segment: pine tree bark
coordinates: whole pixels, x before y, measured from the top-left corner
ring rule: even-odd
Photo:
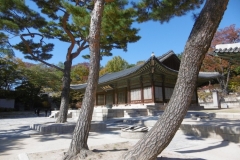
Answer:
[[[151,130],[147,133],[145,137],[140,140],[134,147],[124,154],[122,158],[125,160],[152,160],[156,158],[168,145],[171,141],[179,127],[183,119],[186,114],[187,110],[190,105],[192,96],[193,95],[196,84],[197,77],[203,60],[208,50],[211,43],[213,37],[216,31],[228,4],[228,0],[207,0],[201,12],[194,25],[187,42],[184,51],[179,71],[177,82],[175,86],[173,94],[166,109],[163,114]]]
[[[61,95],[61,103],[60,107],[59,116],[57,118],[56,123],[65,123],[67,121],[67,117],[69,101],[70,88],[71,78],[70,78],[72,62],[71,58],[69,59],[67,59],[64,63],[63,77],[62,82],[63,83]]]
[[[75,129],[73,133],[73,137],[69,148],[68,151],[63,158],[65,160],[69,160],[71,159],[78,154],[79,154],[80,157],[85,157],[88,153],[89,147],[88,149],[87,141],[90,129],[94,105],[97,86],[99,77],[100,57],[100,36],[101,22],[104,6],[104,0],[95,0],[94,7],[94,8],[91,14],[91,18],[89,36],[90,62],[90,64],[88,80],[82,105],[81,111],[78,118]]]

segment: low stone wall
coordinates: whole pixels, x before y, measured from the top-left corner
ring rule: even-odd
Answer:
[[[226,102],[221,102],[221,108],[240,108],[240,102],[236,101],[224,101]],[[205,108],[205,109],[210,108],[216,108],[218,107],[214,107],[214,106],[212,102],[202,102],[199,104]]]
[[[32,124],[31,123],[30,128],[37,131],[41,134],[69,134],[73,133],[74,129],[76,125],[76,123],[60,123],[62,124],[54,123],[48,123],[44,124]],[[106,125],[105,123],[97,122],[92,122],[90,132],[98,132],[105,131],[106,129]]]
[[[214,138],[221,139],[237,143],[240,143],[240,126],[232,126],[216,125],[198,124],[183,124],[185,123],[181,124],[180,129],[181,130],[185,133],[183,134],[198,136],[198,137],[207,138]]]
[[[81,110],[68,110],[67,118],[78,118],[80,111]],[[55,111],[51,111],[51,116],[50,114],[49,118],[57,118],[59,114],[59,110],[53,110]]]
[[[124,132],[122,131],[120,135],[120,137],[132,139],[140,139],[144,137],[147,132]]]
[[[214,116],[214,118],[221,118],[228,119],[232,119],[235,120],[233,119],[240,120],[240,113],[212,113]]]
[[[70,113],[71,111],[72,117],[73,118],[78,118],[79,117],[80,109],[76,110],[69,110]]]
[[[114,109],[102,108],[98,107],[100,108],[94,108],[94,110],[92,118],[93,121],[103,121],[108,119],[124,117],[130,117],[147,116],[148,114],[147,109],[140,109],[142,108],[136,109]]]

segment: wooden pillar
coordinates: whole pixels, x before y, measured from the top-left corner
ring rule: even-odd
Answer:
[[[152,72],[151,76],[151,80],[152,94],[152,100],[154,104],[155,102],[155,88],[154,79],[154,75]]]
[[[115,100],[114,101],[116,106],[118,106],[118,92],[117,83],[115,86],[114,94],[114,98]]]
[[[112,94],[112,103],[115,104],[115,89],[113,89]]]
[[[103,94],[104,98],[104,105],[106,105],[106,93]]]
[[[125,95],[124,93],[125,97],[125,104],[128,104],[128,89],[127,88],[129,87],[125,87],[125,92],[124,90]]]
[[[141,94],[141,103],[144,104],[144,97],[143,84],[143,80],[142,76],[140,76],[140,80]]]
[[[166,76],[162,75],[162,90],[163,102],[166,102],[165,95],[165,77]]]
[[[131,103],[131,94],[130,96],[131,93],[130,82],[131,84],[130,79],[128,79],[127,82],[127,102],[129,106]]]

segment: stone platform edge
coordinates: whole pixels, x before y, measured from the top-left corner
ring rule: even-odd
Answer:
[[[240,143],[240,126],[229,125],[218,125],[194,124],[186,124],[182,123],[179,129],[183,131],[183,133],[187,135],[191,135],[204,138],[215,138],[233,142],[238,143]]]
[[[39,132],[41,134],[69,134],[73,133],[74,129],[75,129],[76,123],[60,123],[62,124],[54,123],[45,123],[41,124],[31,124],[29,128]],[[106,124],[101,122],[92,122],[91,125],[90,132],[98,132],[105,131],[106,129]]]

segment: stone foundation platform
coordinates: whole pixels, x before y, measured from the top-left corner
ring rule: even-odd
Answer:
[[[71,123],[67,122],[69,123],[64,123],[60,124],[56,123],[52,123],[36,124],[32,124],[31,123],[30,128],[37,131],[41,134],[69,134],[73,133],[74,129],[76,125],[76,123]],[[92,122],[90,132],[101,132],[106,130],[106,125],[105,123],[97,122]]]
[[[184,134],[198,136],[196,137],[209,138],[213,138],[222,139],[228,141],[234,142],[236,143],[240,143],[240,126],[226,125],[220,125],[202,124],[186,124],[182,123],[180,127],[180,130],[182,130]]]

